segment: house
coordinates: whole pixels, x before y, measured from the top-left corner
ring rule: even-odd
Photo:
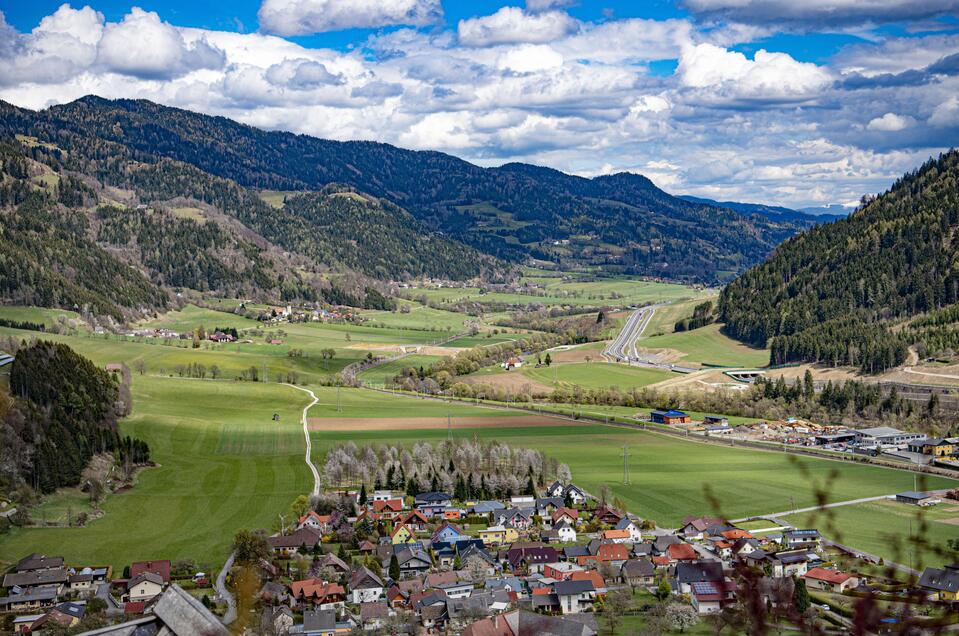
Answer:
[[[310,603],[321,609],[343,609],[346,597],[346,593],[343,587],[337,583],[328,582],[315,578],[293,581],[290,585],[292,597],[302,603]]]
[[[372,503],[372,508],[374,513],[386,518],[393,518],[400,514],[403,509],[403,499],[389,499],[387,500],[377,500]]]
[[[390,536],[391,542],[394,545],[414,543],[416,540],[414,533],[409,527],[401,523],[395,527]]]
[[[594,614],[583,614],[567,616],[553,616],[535,613],[527,610],[514,610],[510,612],[482,619],[466,627],[462,632],[463,636],[523,636],[537,634],[546,634],[560,636],[596,636],[599,632]]]
[[[396,554],[401,573],[401,577],[408,577],[423,573],[428,572],[432,566],[432,562],[429,555],[419,547],[406,547],[405,548],[397,550]]]
[[[266,541],[276,556],[286,557],[292,555],[298,550],[302,549],[311,550],[317,546],[321,540],[321,536],[318,530],[308,526],[305,526],[288,535],[278,535],[267,537]]]
[[[606,583],[601,574],[596,570],[574,571],[568,579],[574,581],[590,581],[593,585],[597,595],[605,595],[608,590]]]
[[[919,586],[933,595],[936,600],[955,602],[959,601],[959,563],[940,568],[926,567],[919,580]]]
[[[548,547],[513,547],[506,552],[506,558],[514,572],[524,570],[530,573],[541,573],[546,563],[555,563],[559,561],[558,553],[554,548]]]
[[[410,529],[415,532],[425,531],[429,527],[430,523],[428,519],[424,514],[417,510],[414,510],[397,518],[397,523],[407,526]]]
[[[360,621],[365,630],[370,631],[375,631],[383,628],[390,616],[396,613],[384,602],[365,602],[360,605]]]
[[[447,599],[454,599],[468,597],[474,589],[472,581],[464,581],[454,580],[436,585],[435,589],[442,591]]]
[[[909,452],[919,453],[925,455],[930,455],[937,458],[946,457],[950,457],[958,450],[956,446],[948,440],[940,438],[927,438],[929,439],[913,441],[909,443],[908,448]]]
[[[691,417],[687,414],[681,411],[671,409],[666,411],[660,410],[651,411],[650,418],[653,423],[656,423],[670,425],[691,423]]]
[[[694,547],[687,543],[676,543],[668,546],[666,550],[666,554],[671,562],[684,561],[696,561],[699,557]]]
[[[450,506],[452,501],[452,497],[446,493],[434,491],[416,495],[414,499],[414,507],[427,517],[430,517],[443,514],[444,510]]]
[[[725,607],[735,603],[735,584],[729,582],[721,581],[719,582],[698,582],[692,584],[692,605],[699,614],[711,614],[720,612]]]
[[[77,625],[84,616],[85,612],[85,605],[78,603],[67,602],[59,604],[35,621],[30,627],[30,632],[39,632],[48,626],[53,627],[55,626],[68,629]]]
[[[579,514],[577,510],[570,508],[563,507],[554,511],[550,519],[550,524],[554,525],[562,521],[569,523],[573,528],[577,523],[579,518]]]
[[[384,595],[385,587],[381,578],[363,565],[353,572],[349,583],[350,597],[350,602],[356,604],[366,603],[378,601]]]
[[[20,592],[14,591],[6,596],[0,596],[0,611],[20,612],[31,611],[51,607],[56,604],[58,597],[58,586],[53,585],[18,588]]]
[[[77,574],[71,574],[68,579],[69,591],[73,593],[83,594],[92,591],[94,588],[94,575],[91,573],[81,573]]]
[[[593,513],[593,517],[602,523],[607,525],[614,526],[618,524],[624,517],[620,512],[605,504],[603,504],[596,508]]]
[[[612,529],[608,530],[601,531],[601,539],[613,543],[628,543],[632,542],[632,538],[628,530],[623,530]]]
[[[616,525],[615,530],[626,530],[629,534],[629,540],[634,543],[642,541],[642,536],[640,528],[630,519],[624,516]]]
[[[34,623],[45,615],[43,614],[32,614],[28,615],[18,616],[13,619],[12,625],[13,633],[19,635],[29,633],[32,629]]]
[[[543,569],[543,576],[547,578],[558,580],[565,580],[571,578],[574,572],[584,571],[583,567],[569,562],[559,562],[555,563],[546,564]]]
[[[548,520],[558,510],[564,507],[565,501],[563,497],[546,497],[536,499],[534,509],[536,514],[547,519]]]
[[[131,602],[143,602],[148,601],[159,595],[164,590],[164,582],[161,576],[153,572],[145,571],[130,578],[127,584],[127,588],[126,599]]]
[[[564,497],[566,485],[559,481],[555,481],[547,487],[546,492],[547,497]]]
[[[615,567],[621,567],[622,564],[629,559],[629,549],[624,544],[600,544],[594,553],[576,557],[576,562],[582,565],[586,565],[591,562],[600,563],[610,563]]]
[[[385,501],[393,499],[397,499],[397,497],[394,497],[391,490],[384,490],[374,490],[372,497],[372,500],[374,503],[378,501]],[[402,500],[401,498],[398,499]]]
[[[484,545],[491,547],[496,547],[513,543],[519,539],[519,534],[516,528],[496,525],[476,532],[477,536],[483,541]]]
[[[781,564],[782,572],[781,576],[802,576],[807,573],[809,558],[809,554],[806,550],[781,551],[775,554],[775,559]]]
[[[512,508],[498,513],[497,520],[497,525],[509,527],[524,531],[529,529],[532,525],[532,516],[529,511],[517,508]]]
[[[555,533],[558,541],[564,543],[571,543],[577,541],[577,533],[573,526],[567,521],[564,520],[554,524],[550,532]]]
[[[830,570],[817,567],[808,570],[806,574],[803,576],[809,588],[822,590],[839,594],[845,593],[847,590],[856,588],[859,584],[859,580],[857,576],[848,573],[844,573],[837,570]]]
[[[330,515],[320,515],[314,511],[310,511],[299,519],[296,529],[299,530],[305,527],[309,527],[322,533],[328,531],[328,524],[330,519]]]
[[[432,534],[431,543],[454,543],[463,538],[463,534],[459,528],[455,525],[450,523],[445,523]]]
[[[562,496],[564,500],[571,502],[573,506],[578,506],[586,502],[587,496],[583,490],[573,484],[569,484],[565,488]]]
[[[506,508],[506,506],[502,503],[498,501],[479,501],[469,506],[468,510],[470,514],[477,515],[484,515],[497,512]]]
[[[652,585],[655,581],[655,566],[649,558],[639,558],[637,559],[631,559],[623,563],[620,571],[620,575],[622,582],[634,587]]]
[[[67,569],[63,567],[57,568],[29,570],[18,572],[12,572],[5,575],[3,579],[3,588],[10,589],[14,588],[26,590],[30,588],[54,586],[59,594],[63,592],[69,580],[69,574]]]
[[[303,628],[301,633],[305,636],[335,636],[336,632],[336,611],[329,609],[321,609],[317,610],[308,610],[303,613]]]
[[[295,622],[294,616],[292,610],[287,605],[281,605],[276,607],[270,606],[264,607],[261,613],[261,625],[260,632],[266,634],[274,634],[278,636],[284,636],[288,634]]]
[[[815,529],[794,529],[784,533],[783,538],[787,549],[798,549],[802,548],[811,549],[819,549],[821,538],[819,531]]]
[[[591,609],[596,599],[597,594],[593,582],[586,580],[567,580],[556,582],[553,587],[555,595],[558,599],[562,614],[573,614],[583,612]]]
[[[699,540],[704,538],[709,527],[717,525],[722,525],[726,522],[720,519],[708,517],[687,517],[683,522],[681,526],[680,533],[687,539]]]
[[[896,498],[897,502],[924,507],[938,504],[942,501],[938,496],[923,492],[909,491],[897,493]]]
[[[56,570],[64,567],[64,559],[62,556],[48,557],[35,552],[17,561],[12,571],[19,573],[33,571]]]
[[[691,594],[693,583],[708,582],[720,582],[724,581],[723,564],[719,561],[694,561],[677,563],[674,577],[678,591],[682,594]]]
[[[511,357],[504,361],[500,366],[508,371],[512,369],[521,367],[523,363],[523,359],[516,357]]]

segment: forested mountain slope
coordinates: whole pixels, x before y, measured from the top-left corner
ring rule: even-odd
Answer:
[[[848,218],[814,228],[783,243],[764,264],[752,268],[726,287],[720,298],[720,309],[729,334],[757,346],[771,339],[772,363],[804,360],[856,365],[873,373],[903,363],[909,344],[942,347],[955,342],[929,327],[948,325],[948,310],[936,311],[959,302],[959,236],[959,152],[952,150],[899,179],[889,191],[867,202]],[[907,329],[894,329],[896,322],[932,311],[931,319],[918,321]]]
[[[609,273],[627,272],[709,282],[725,278],[763,259],[775,245],[804,226],[787,219],[770,219],[758,214],[745,214],[672,197],[639,175],[623,174],[587,179],[525,164],[511,164],[487,170],[443,153],[410,151],[375,142],[338,142],[281,132],[268,132],[218,117],[212,117],[139,100],[107,100],[89,96],[74,102],[35,112],[0,103],[0,130],[31,135],[72,152],[85,146],[89,156],[91,138],[124,147],[130,158],[154,164],[161,157],[174,159],[249,188],[289,190],[318,190],[331,183],[341,183],[403,207],[426,226],[492,255],[516,261],[532,256],[565,265],[601,265]]]

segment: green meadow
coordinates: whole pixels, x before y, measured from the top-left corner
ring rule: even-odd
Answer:
[[[579,362],[577,363],[555,363],[548,367],[523,366],[520,371],[523,375],[548,386],[577,385],[586,388],[600,388],[617,387],[624,390],[646,386],[674,377],[672,372],[653,368],[633,367],[620,364],[600,362]]]
[[[947,500],[935,507],[923,508],[888,500],[882,500],[829,509],[825,511],[790,516],[785,519],[793,525],[817,527],[829,539],[919,570],[926,566],[941,566],[959,561],[959,552],[949,549],[946,541],[959,538],[959,502]],[[923,488],[941,488],[936,482],[927,481]],[[900,492],[892,488],[889,493]],[[913,488],[911,484],[902,490]]]
[[[704,365],[711,365],[749,368],[766,366],[769,362],[769,350],[752,348],[721,333],[719,324],[712,324],[692,331],[668,333],[661,335],[640,338],[637,342],[638,347],[653,349],[673,349],[682,353],[681,363],[696,363]]]

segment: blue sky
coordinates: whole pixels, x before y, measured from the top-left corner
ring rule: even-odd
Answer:
[[[0,99],[38,109],[93,93],[112,98],[141,98],[228,117],[253,125],[339,139],[373,139],[412,148],[443,150],[486,166],[523,160],[589,176],[624,170],[645,174],[666,190],[728,200],[758,201],[799,207],[856,202],[862,195],[883,190],[897,176],[959,140],[959,0],[651,0],[645,1],[493,0],[243,0],[227,3],[204,0],[91,0],[83,2],[0,0]]]

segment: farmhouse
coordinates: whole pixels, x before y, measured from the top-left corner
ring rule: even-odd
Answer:
[[[692,418],[687,414],[681,411],[671,409],[666,411],[660,410],[655,410],[651,412],[650,416],[651,422],[656,423],[670,425],[690,423]]]
[[[919,581],[919,586],[934,595],[937,600],[959,602],[959,563],[939,568],[927,567],[923,572]]]
[[[126,597],[128,601],[133,603],[149,601],[160,594],[163,590],[164,586],[164,582],[160,575],[152,572],[142,572],[129,580],[127,584],[127,593]]]
[[[935,505],[941,502],[941,499],[937,496],[922,492],[908,491],[896,494],[896,499],[897,502],[920,506],[922,507]]]
[[[803,577],[808,587],[840,594],[845,593],[847,590],[856,588],[859,584],[859,579],[854,575],[836,570],[830,570],[817,567],[809,569]]]

